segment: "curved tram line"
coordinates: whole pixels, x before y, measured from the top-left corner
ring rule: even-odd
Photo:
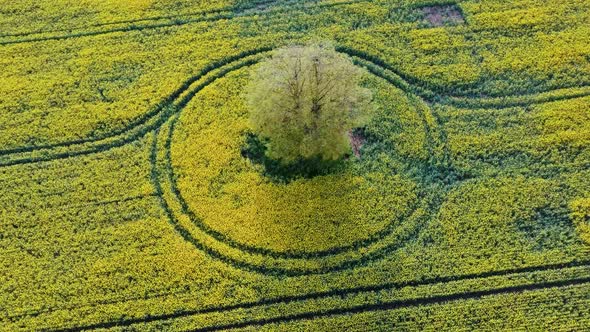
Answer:
[[[401,238],[396,234],[396,240],[384,247],[370,251],[359,258],[348,260],[332,265],[322,263],[320,267],[305,269],[296,269],[279,266],[269,266],[253,264],[241,259],[234,258],[215,249],[194,237],[177,219],[173,209],[165,198],[163,190],[169,190],[179,205],[182,213],[190,218],[193,225],[197,227],[200,233],[220,243],[250,255],[261,255],[266,259],[287,260],[318,259],[330,257],[346,252],[357,251],[361,248],[365,248],[378,243],[398,230],[398,224],[409,219],[424,202],[418,202],[407,215],[395,220],[390,221],[385,228],[369,237],[355,242],[349,245],[316,252],[282,252],[237,242],[226,235],[211,228],[192,212],[178,189],[170,155],[173,132],[180,113],[200,89],[195,89],[174,104],[177,114],[170,121],[168,133],[165,138],[164,148],[165,154],[163,162],[164,172],[158,170],[158,132],[155,138],[152,153],[152,180],[161,199],[162,206],[168,215],[173,227],[189,242],[199,249],[207,251],[210,255],[238,268],[265,274],[295,276],[310,274],[321,274],[340,271],[366,265],[370,262],[380,259],[389,253],[400,248],[399,246],[418,234],[421,224],[426,221],[421,220],[408,230],[403,229],[404,233]],[[431,134],[423,111],[418,107],[417,113],[425,128],[427,139],[427,149],[431,151],[436,143]],[[160,182],[161,173],[164,173],[170,183],[170,188],[163,188]],[[438,206],[431,206],[428,210],[432,213],[438,210]],[[383,78],[379,73],[375,73],[376,76]],[[279,265],[285,262],[277,261]],[[224,71],[225,75],[230,71]],[[221,77],[216,75],[216,79]]]
[[[173,102],[178,99],[191,88],[194,83],[203,80],[201,84],[197,85],[191,93],[193,95],[218,78],[232,71],[256,62],[248,57],[260,56],[272,48],[261,48],[243,52],[235,56],[229,57],[213,63],[203,69],[196,75],[183,82],[180,87],[167,97],[162,100],[156,107],[135,119],[126,127],[100,137],[83,139],[49,145],[24,147],[0,151],[0,156],[8,157],[25,153],[37,153],[41,152],[46,154],[39,157],[28,156],[0,162],[0,167],[54,160],[101,152],[130,143],[143,137],[147,134],[160,127],[175,113]],[[72,149],[73,151],[58,152],[52,155],[52,150],[62,148]],[[216,70],[220,72],[213,74]]]
[[[152,182],[156,188],[156,192],[172,226],[184,239],[196,248],[205,252],[212,257],[222,261],[227,264],[239,269],[266,275],[285,276],[296,276],[331,273],[366,265],[374,261],[381,259],[400,247],[410,239],[416,236],[418,231],[426,221],[423,217],[408,229],[404,229],[401,235],[396,235],[396,241],[392,244],[387,245],[361,257],[357,260],[347,261],[331,266],[323,266],[313,269],[300,269],[277,266],[270,267],[251,263],[245,260],[238,259],[226,254],[198,239],[181,224],[164,196],[164,190],[159,179],[162,175],[158,169],[157,148],[157,132],[151,152],[152,171]],[[236,248],[240,250],[245,250],[244,253],[252,252],[254,254],[263,255],[267,253],[266,249],[255,247],[249,247],[245,248],[241,245],[227,239],[222,233],[212,233],[200,220],[191,218],[191,222],[207,237],[212,237],[223,245]],[[371,242],[377,242],[382,238],[392,234],[396,229],[394,222],[374,239],[370,239]],[[285,253],[281,255],[274,253],[265,258],[273,258],[272,255],[285,259],[301,259],[306,257],[305,255],[289,254]],[[338,254],[338,252],[324,252],[322,257],[325,257]],[[432,207],[431,211],[437,211],[436,207]]]
[[[248,57],[260,56],[272,50],[271,46],[241,52],[235,56],[231,56],[212,63],[204,68],[196,75],[183,82],[180,87],[156,105],[153,109],[134,119],[126,126],[122,128],[97,137],[91,137],[59,143],[35,146],[29,146],[0,150],[0,156],[5,160],[0,160],[0,167],[4,167],[31,163],[61,159],[100,152],[124,145],[143,137],[148,133],[160,127],[172,116],[178,111],[173,109],[172,105],[198,81],[204,79],[203,83],[193,89],[192,95],[196,94],[209,83],[233,70],[238,69],[238,62]],[[384,79],[396,87],[409,94],[415,95],[431,103],[448,104],[469,109],[492,108],[505,108],[578,98],[590,96],[590,90],[554,96],[543,96],[539,94],[519,95],[523,100],[511,100],[509,95],[507,100],[490,99],[477,97],[463,97],[459,99],[449,94],[439,93],[427,87],[427,83],[408,76],[373,55],[349,47],[339,46],[338,51],[352,56],[356,63],[365,67],[372,73]],[[235,69],[223,68],[234,63]],[[189,100],[185,98],[180,101],[179,105]],[[209,77],[216,69],[221,71]],[[240,66],[253,65],[254,61]],[[63,151],[61,149],[72,149]]]
[[[15,154],[60,148],[82,147],[82,150],[60,152],[39,157],[28,157],[0,163],[0,167],[60,159],[80,155],[90,154],[104,151],[133,142],[151,132],[158,134],[159,128],[180,111],[192,97],[210,83],[232,71],[255,63],[260,59],[255,57],[270,51],[269,47],[244,52],[217,62],[204,69],[197,75],[184,82],[180,88],[162,101],[158,107],[135,120],[125,128],[101,138],[93,138],[39,147],[26,147],[18,149],[0,151],[0,155],[9,156]],[[150,322],[194,315],[206,312],[214,312],[261,306],[278,303],[286,303],[333,296],[339,296],[364,291],[374,291],[404,287],[442,283],[452,281],[508,275],[517,273],[543,271],[575,267],[590,267],[590,260],[499,271],[460,276],[442,277],[429,280],[390,284],[320,293],[315,293],[292,297],[286,297],[225,307],[180,312],[134,319],[120,320],[73,328],[59,329],[54,331],[79,331],[91,329],[124,326],[145,322]],[[235,327],[253,326],[292,321],[317,317],[368,311],[384,310],[457,300],[467,298],[479,298],[483,296],[581,284],[590,283],[590,277],[554,282],[547,282],[435,297],[398,301],[376,305],[367,305],[346,309],[340,309],[268,319],[256,320],[226,325],[203,328],[198,331],[210,331]],[[341,51],[372,64],[375,68],[369,70],[374,74],[378,74],[377,68],[384,69],[379,76],[408,93],[417,95],[424,99],[438,102],[442,96],[434,100],[423,94],[417,94],[410,83],[387,74],[390,69],[382,66],[369,55],[341,48]],[[173,212],[165,208],[171,222],[182,236],[197,247],[212,256],[239,268],[257,272],[285,275],[290,275],[289,271],[279,270],[275,271],[261,270],[259,266],[250,266],[243,262],[233,262],[221,254],[195,241],[190,240],[192,236],[185,230],[175,225]],[[371,259],[364,261],[362,265],[386,255],[392,248],[387,248]],[[155,138],[152,153],[152,162],[156,163],[157,141]],[[548,102],[544,99],[530,100],[527,104]],[[579,98],[580,93],[562,97],[562,99]],[[185,95],[192,85],[201,80],[203,81]],[[292,275],[307,274],[307,271],[296,271]],[[152,177],[158,177],[157,171],[154,166]],[[158,194],[162,198],[161,188],[157,188]],[[335,271],[321,271],[321,274]],[[84,149],[85,144],[93,145]],[[342,266],[343,269],[355,266]],[[175,104],[182,108],[171,107]],[[486,99],[476,98],[482,102]],[[103,142],[110,139],[114,142]]]
[[[181,205],[183,214],[188,215],[196,226],[203,232],[219,241],[237,249],[253,254],[258,254],[280,259],[307,259],[322,258],[339,254],[347,251],[359,249],[361,247],[366,247],[382,239],[393,232],[396,226],[393,220],[382,230],[366,239],[358,240],[348,245],[339,247],[334,247],[326,250],[311,252],[297,251],[285,252],[244,244],[231,239],[226,235],[215,230],[201,221],[190,209],[186,201],[178,188],[177,181],[177,177],[172,166],[171,153],[172,136],[179,117],[175,116],[171,121],[164,146],[165,153],[164,164],[164,170],[168,179],[171,184],[170,188],[173,194]],[[420,206],[416,205],[411,210],[409,214],[400,218],[407,219]],[[428,143],[429,147],[435,142],[429,141]],[[419,116],[424,115],[419,112]]]

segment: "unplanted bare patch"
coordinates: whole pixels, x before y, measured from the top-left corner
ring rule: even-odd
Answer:
[[[457,25],[465,23],[463,15],[460,9],[457,5],[451,4],[453,5],[445,5],[427,6],[421,8],[422,12],[424,15],[424,19],[429,25],[433,27],[437,27],[449,25]]]
[[[366,138],[358,131],[350,131],[349,134],[350,143],[353,153],[357,158],[361,158],[361,154],[360,152],[362,147],[365,143],[366,142]]]

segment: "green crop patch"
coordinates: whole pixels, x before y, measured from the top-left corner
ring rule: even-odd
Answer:
[[[90,1],[0,1],[0,326],[0,331],[211,331],[232,330],[255,331],[524,330],[586,330],[590,324],[590,54],[590,1],[396,1],[332,0],[314,1],[180,0]],[[328,40],[339,55],[347,56],[362,73],[361,86],[372,94],[371,117],[348,133],[352,144],[349,153],[319,170],[296,169],[307,161],[285,166],[264,154],[266,142],[254,134],[245,97],[255,69],[281,47]]]

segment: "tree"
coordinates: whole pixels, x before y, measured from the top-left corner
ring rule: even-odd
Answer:
[[[246,91],[246,99],[250,112],[250,122],[255,133],[268,141],[267,156],[287,164],[302,158],[306,159],[318,157],[324,160],[337,160],[350,150],[349,133],[352,129],[361,125],[367,120],[372,98],[371,91],[359,85],[364,71],[352,63],[351,58],[338,52],[328,44],[311,44],[306,46],[292,46],[279,49],[270,58],[259,64]]]

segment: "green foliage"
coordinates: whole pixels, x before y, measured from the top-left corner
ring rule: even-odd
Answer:
[[[253,130],[262,137],[269,140],[267,155],[286,164],[291,163],[299,158],[307,159],[317,157],[324,160],[337,160],[350,150],[349,132],[366,121],[370,108],[371,92],[359,85],[363,72],[344,55],[335,51],[332,46],[325,44],[313,44],[306,46],[292,46],[278,49],[272,57],[259,65],[247,90],[246,94]]]

